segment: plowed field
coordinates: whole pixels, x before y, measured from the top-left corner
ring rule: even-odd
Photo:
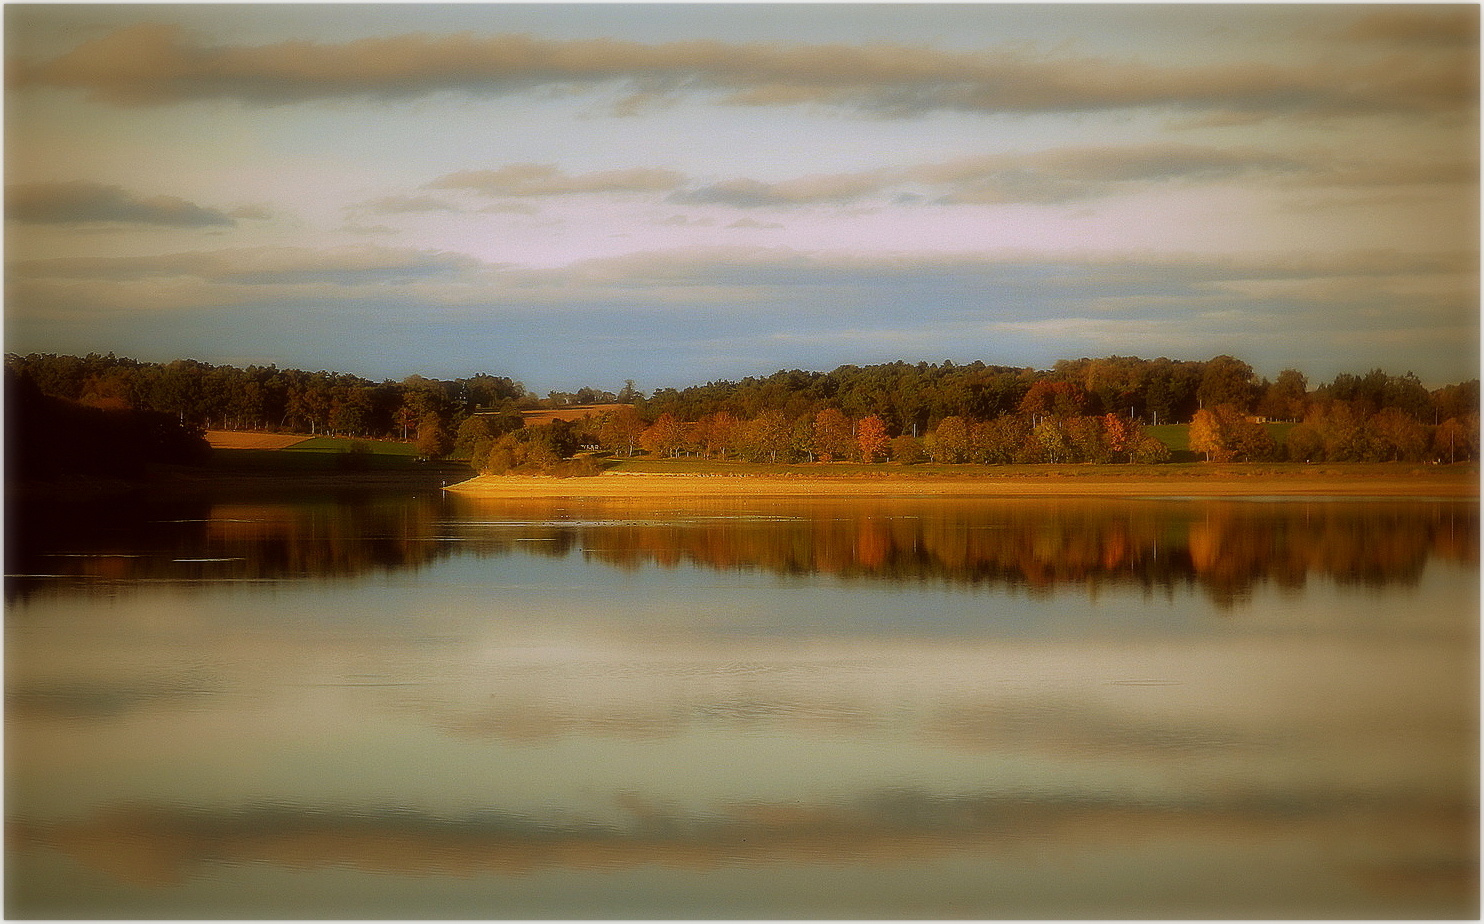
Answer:
[[[271,450],[287,448],[311,438],[302,434],[293,434],[208,430],[205,435],[208,442],[215,449],[256,449]]]

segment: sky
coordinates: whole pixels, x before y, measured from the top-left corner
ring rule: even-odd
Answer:
[[[906,360],[1050,368],[1059,359],[1118,355],[1195,360],[1234,354],[1266,377],[1296,367],[1316,385],[1342,372],[1414,372],[1431,387],[1479,376],[1479,7],[1470,5],[690,4],[6,4],[5,349],[350,372],[373,380],[507,374],[533,391],[677,387],[775,372]]]

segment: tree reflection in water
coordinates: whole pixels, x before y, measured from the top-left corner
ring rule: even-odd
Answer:
[[[1028,499],[789,499],[661,504],[607,500],[475,501],[424,496],[369,498],[358,502],[117,505],[74,517],[28,513],[7,544],[7,602],[63,585],[75,593],[78,584],[113,592],[137,580],[216,580],[346,579],[373,572],[415,570],[454,555],[573,555],[624,569],[688,566],[719,570],[754,570],[783,575],[827,575],[844,580],[1008,587],[1037,594],[1075,587],[1133,586],[1156,592],[1197,586],[1222,607],[1233,606],[1263,582],[1297,590],[1313,576],[1344,584],[1415,584],[1430,558],[1467,565],[1479,557],[1477,504],[1454,501]]]

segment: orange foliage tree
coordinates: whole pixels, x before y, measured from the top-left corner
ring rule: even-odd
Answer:
[[[880,459],[889,443],[886,427],[881,418],[875,415],[870,415],[859,422],[857,429],[857,442],[863,462],[874,463]]]

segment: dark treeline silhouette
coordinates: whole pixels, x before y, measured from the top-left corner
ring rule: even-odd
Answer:
[[[183,423],[176,417],[146,408],[126,407],[94,407],[44,393],[32,380],[7,368],[5,378],[6,479],[28,481],[67,475],[103,476],[111,478],[132,478],[142,474],[147,466],[154,463],[201,464],[211,452],[198,427]]]
[[[629,381],[618,394],[588,387],[539,399],[509,377],[484,374],[448,381],[416,376],[378,383],[343,373],[218,366],[187,360],[158,364],[103,356],[9,355],[6,365],[46,394],[94,407],[156,411],[200,427],[416,440],[429,457],[455,452],[483,471],[548,470],[584,445],[623,454],[782,462],[843,460],[953,463],[1158,462],[1170,459],[1169,446],[1147,428],[1191,423],[1190,450],[1212,461],[1473,461],[1479,457],[1479,380],[1428,390],[1412,372],[1344,374],[1311,390],[1306,375],[1290,368],[1271,381],[1231,355],[1193,361],[1115,356],[1058,361],[1050,371],[973,363],[846,365],[827,373],[797,370],[641,394]],[[538,433],[522,432],[522,409],[604,403],[624,405]],[[1263,421],[1295,424],[1281,441]]]
[[[184,423],[208,429],[268,430],[357,437],[416,439],[427,445],[429,455],[442,455],[451,449],[459,423],[477,411],[508,414],[518,421],[517,403],[527,397],[523,386],[507,378],[484,374],[446,382],[414,375],[400,382],[374,382],[345,373],[303,371],[266,366],[216,366],[187,359],[160,364],[97,354],[81,357],[49,354],[13,355],[7,356],[7,367],[48,395],[99,408],[150,410],[170,415]]]

